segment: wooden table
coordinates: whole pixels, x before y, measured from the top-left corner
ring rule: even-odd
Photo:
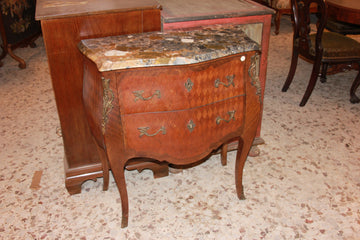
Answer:
[[[48,59],[51,77],[60,121],[65,153],[65,182],[67,190],[72,194],[81,192],[81,184],[87,180],[103,176],[101,162],[87,122],[82,100],[83,61],[82,56],[76,46],[82,39],[143,32],[156,31],[161,30],[160,11],[160,5],[154,0],[104,0],[100,1],[94,0],[82,1],[78,0],[68,1],[37,0],[36,19],[41,21],[42,30]]]
[[[360,0],[327,0],[328,8],[328,16],[330,21],[336,23],[335,28],[333,29],[328,27],[329,30],[344,34],[359,34],[360,22]],[[350,65],[348,64],[341,64],[333,66],[328,69],[328,75],[338,73],[347,70],[355,69],[359,69],[359,64],[354,63]],[[342,26],[340,28],[336,26],[340,26],[338,25]]]
[[[344,22],[354,24],[360,25],[360,1],[358,0],[327,0],[328,8],[328,16],[333,19]]]

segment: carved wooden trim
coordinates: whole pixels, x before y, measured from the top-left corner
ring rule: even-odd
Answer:
[[[114,94],[110,88],[109,86],[110,84],[110,79],[106,79],[103,77],[102,76],[103,92],[103,106],[102,123],[101,125],[102,129],[102,133],[105,134],[106,126],[106,125],[108,121],[108,116],[112,109],[113,109],[113,105],[112,103],[114,99]]]

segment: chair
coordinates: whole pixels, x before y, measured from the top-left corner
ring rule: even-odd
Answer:
[[[293,13],[294,13],[294,25],[293,48],[291,64],[289,72],[285,83],[282,89],[283,93],[287,91],[293,79],[296,70],[299,54],[306,59],[313,62],[313,67],[310,79],[305,93],[301,101],[300,106],[304,106],[307,102],[315,86],[321,68],[322,66],[321,75],[322,82],[325,82],[328,65],[351,63],[360,63],[360,43],[355,40],[340,34],[332,32],[324,32],[327,18],[327,5],[324,0],[291,0]],[[310,14],[309,7],[311,3],[316,3],[318,7],[316,29],[316,33],[310,34]],[[350,103],[359,103],[360,99],[354,94],[360,84],[360,71],[359,71],[350,89]]]
[[[275,34],[277,35],[279,34],[280,26],[280,21],[281,17],[283,14],[287,14],[290,15],[291,13],[291,7],[290,0],[271,0],[270,5],[272,8],[276,10],[274,21],[275,27]]]
[[[0,6],[0,35],[2,40],[0,43],[0,47],[2,51],[0,55],[0,67],[4,64],[1,61],[8,54],[14,59],[19,62],[19,68],[26,68],[26,64],[24,60],[18,56],[14,54],[13,50],[19,47],[24,47],[28,46],[32,47],[36,47],[35,40],[39,37],[41,33],[41,29],[40,22],[35,20],[35,15],[36,1],[32,0],[25,0],[21,1],[1,1]]]
[[[275,10],[276,11],[274,20],[275,30],[275,34],[278,35],[279,33],[280,28],[280,24],[281,16],[284,14],[290,15],[292,14],[291,5],[291,0],[266,0],[269,2],[269,6]],[[316,10],[317,10],[315,5],[311,5],[311,7],[310,9],[312,13],[316,12]]]

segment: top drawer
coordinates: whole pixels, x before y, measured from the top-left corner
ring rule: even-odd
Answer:
[[[199,107],[229,98],[245,94],[245,81],[249,78],[245,67],[250,59],[249,55],[245,54],[239,54],[217,60],[196,64],[179,66],[175,68],[169,67],[161,67],[137,69],[129,69],[125,71],[121,71],[117,73],[117,88],[121,113],[126,114],[145,112],[172,111]]]

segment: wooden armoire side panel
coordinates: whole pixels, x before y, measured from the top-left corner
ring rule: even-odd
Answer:
[[[72,16],[63,18],[49,19],[44,19],[41,21],[44,41],[47,53],[51,76],[60,122],[65,151],[66,185],[71,194],[81,192],[80,186],[83,181],[101,176],[101,163],[87,122],[82,100],[83,66],[83,62],[82,55],[77,48],[77,45],[81,39],[142,32],[145,31],[157,31],[161,30],[160,9],[152,10],[137,10],[125,12],[118,12],[80,16]],[[151,18],[146,21],[143,16]]]

